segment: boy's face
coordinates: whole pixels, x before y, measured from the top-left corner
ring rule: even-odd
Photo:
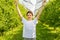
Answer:
[[[28,13],[27,16],[28,19],[32,19],[33,17],[34,16],[30,13]]]

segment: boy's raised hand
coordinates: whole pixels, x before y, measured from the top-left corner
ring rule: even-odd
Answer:
[[[39,17],[41,14],[43,10],[45,5],[46,5],[46,0],[43,0],[42,6],[39,8],[38,13],[36,17],[37,17],[38,20],[39,18]]]
[[[42,6],[45,6],[46,4],[46,0],[43,0],[43,2]]]
[[[19,8],[18,4],[18,0],[16,0],[14,1],[18,14],[21,18],[23,17]]]
[[[17,7],[18,5],[18,0],[15,0],[14,2]]]
[[[43,0],[43,2],[46,2],[46,0]]]

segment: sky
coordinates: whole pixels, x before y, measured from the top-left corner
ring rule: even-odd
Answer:
[[[22,3],[22,0],[19,0],[19,3]]]
[[[30,10],[35,14],[37,11],[42,5],[42,1],[40,0],[26,0],[29,1],[33,4],[31,4],[27,2],[26,4],[25,0],[23,3],[25,7],[26,8]],[[22,4],[22,1],[24,0],[19,0],[19,3]],[[48,2],[47,0],[46,2]],[[40,1],[41,1],[41,2],[40,3]],[[39,3],[36,3],[37,2]]]
[[[32,0],[32,3],[35,4],[36,2],[36,0]],[[22,3],[23,0],[19,0],[19,3]]]
[[[22,1],[24,0],[18,0],[20,1],[18,2],[22,4]],[[34,0],[32,0],[33,4],[37,2]],[[46,1],[48,2],[49,0]]]

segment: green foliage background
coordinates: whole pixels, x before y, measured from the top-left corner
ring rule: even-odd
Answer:
[[[17,12],[14,2],[14,0],[0,0],[0,40],[23,40],[22,35],[22,27],[23,29],[22,25],[23,26],[20,18]],[[48,2],[44,9],[40,17],[39,22],[37,25],[37,30],[36,28],[37,32],[37,38],[35,39],[40,40],[60,40],[60,0],[50,0],[49,4]],[[24,8],[24,5],[23,7],[20,3],[19,6],[19,7],[24,17],[26,17],[25,13],[28,11]]]
[[[14,12],[16,11],[13,3],[13,0],[0,0],[0,31],[3,32],[1,31],[6,31],[10,29],[11,28],[16,27],[19,25],[18,20],[19,22],[18,17],[16,14],[18,12]]]

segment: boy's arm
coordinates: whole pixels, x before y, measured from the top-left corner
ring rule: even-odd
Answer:
[[[36,17],[37,17],[38,20],[39,18],[39,17],[41,14],[44,8],[46,0],[43,0],[43,4],[42,5],[38,11],[38,13]]]
[[[22,18],[23,17],[19,8],[17,4],[16,8],[20,17]]]
[[[17,8],[18,13],[21,18],[23,17],[20,10],[18,6],[18,0],[15,0],[16,10]]]

